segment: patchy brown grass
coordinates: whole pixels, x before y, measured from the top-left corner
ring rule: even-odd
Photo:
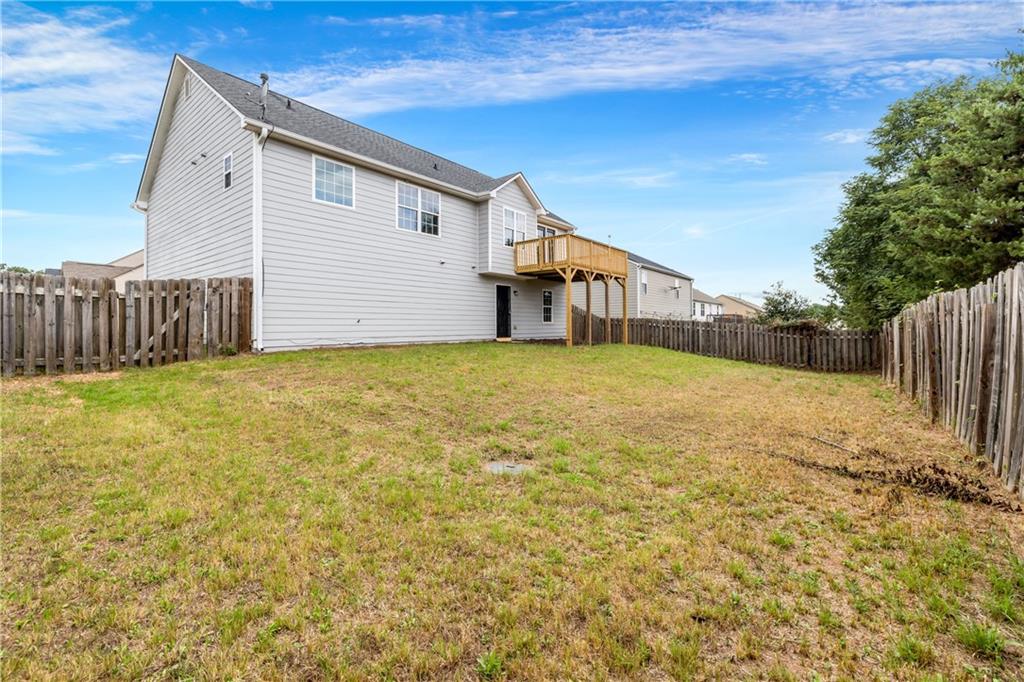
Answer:
[[[482,344],[354,351],[306,352],[185,364],[81,382],[49,379],[5,382],[3,396],[3,655],[3,678],[452,678],[835,679],[1012,679],[1024,676],[1024,515],[987,505],[954,501],[910,487],[836,474],[831,468],[940,467],[1003,493],[947,433],[872,377],[811,374],[634,347],[576,348]],[[493,458],[527,462],[532,470],[522,477],[490,476],[482,465]],[[856,452],[815,441],[817,435]]]

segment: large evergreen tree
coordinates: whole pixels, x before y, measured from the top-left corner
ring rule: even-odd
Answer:
[[[841,304],[841,318],[852,327],[875,327],[907,305],[937,291],[972,285],[1024,258],[1024,54],[1012,53],[999,64],[1000,75],[975,81],[964,78],[927,88],[892,105],[870,139],[876,153],[867,159],[870,169],[844,185],[845,199],[835,226],[815,248],[818,278],[834,291]]]

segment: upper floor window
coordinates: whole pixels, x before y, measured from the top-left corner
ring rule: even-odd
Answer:
[[[526,214],[509,208],[504,208],[503,213],[504,245],[511,247],[516,242],[525,240],[526,220]]]
[[[354,168],[319,157],[314,157],[314,200],[353,208],[354,200]]]
[[[556,235],[556,229],[548,227],[538,226],[537,231],[537,237],[540,238],[548,237],[552,237]]]
[[[648,292],[648,282],[647,271],[641,270],[641,288],[642,294],[646,295]]]
[[[232,153],[229,153],[223,157],[223,189],[229,189],[232,185],[232,178],[233,160]]]
[[[439,236],[440,197],[438,193],[400,182],[397,185],[397,212],[399,229]]]
[[[182,90],[184,99],[188,99],[190,95],[191,91],[191,75],[186,75],[184,79]]]
[[[546,323],[552,322],[553,318],[553,292],[550,290],[542,290],[542,321]]]
[[[679,281],[678,279],[674,279],[674,286],[675,298],[678,299],[680,298],[680,288]]]

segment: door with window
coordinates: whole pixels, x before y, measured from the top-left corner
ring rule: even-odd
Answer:
[[[511,287],[506,285],[496,285],[496,338],[503,339],[511,338]]]

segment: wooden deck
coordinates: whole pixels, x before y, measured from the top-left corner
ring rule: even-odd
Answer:
[[[574,279],[580,280],[585,279],[587,273],[598,276],[623,277],[628,275],[627,252],[609,245],[571,234],[566,234],[523,241],[515,243],[515,268],[517,273],[564,279],[566,272],[572,272]]]
[[[615,247],[571,234],[565,234],[522,241],[515,244],[515,269],[517,274],[530,275],[540,278],[559,280],[565,282],[566,324],[566,346],[573,346],[572,281],[586,281],[586,343],[592,343],[593,329],[591,310],[591,289],[595,280],[603,280],[605,295],[605,313],[604,318],[606,337],[611,335],[610,288],[614,282],[622,288],[622,319],[625,323],[628,319],[627,279],[628,275],[628,252]],[[622,333],[622,343],[628,344],[628,323]]]

